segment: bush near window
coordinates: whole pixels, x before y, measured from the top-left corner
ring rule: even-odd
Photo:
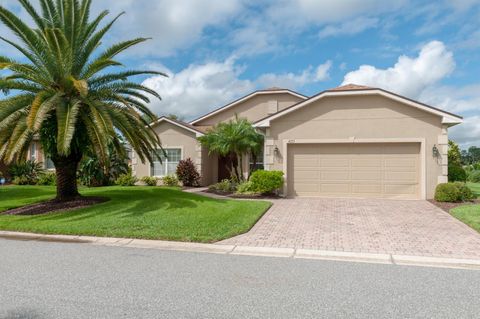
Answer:
[[[467,180],[470,182],[476,183],[480,183],[480,170],[472,170],[468,175]]]
[[[179,161],[176,171],[176,174],[180,182],[182,182],[183,186],[194,187],[199,186],[200,176],[199,172],[198,172],[194,163],[191,158],[187,158],[187,159]]]
[[[40,175],[43,171],[41,163],[32,160],[28,160],[20,163],[13,164],[10,168],[10,174],[13,179],[13,183],[19,185],[35,185],[38,181]]]
[[[116,179],[115,184],[121,186],[135,186],[136,182],[138,182],[138,181],[137,177],[133,176],[131,172],[126,173],[128,174],[122,174]]]
[[[177,177],[176,176],[172,174],[173,175],[167,175],[162,178],[162,182],[164,186],[169,186],[174,187],[172,186],[177,186],[179,185],[179,181]]]
[[[253,172],[250,178],[250,180],[253,185],[254,191],[263,194],[271,194],[277,191],[284,185],[284,180],[283,175],[285,174],[281,171],[270,171],[258,170]]]
[[[53,172],[45,172],[47,173],[42,173],[39,177],[37,184],[37,185],[44,186],[55,186],[56,184],[56,174]]]
[[[439,202],[455,202],[468,201],[474,199],[474,196],[471,190],[467,187],[465,183],[459,182],[452,183],[443,183],[436,186],[435,194],[434,199]]]
[[[450,164],[448,167],[448,178],[449,182],[457,182],[455,181],[465,182],[467,179],[467,174],[463,167],[457,164]]]
[[[228,179],[225,179],[220,182],[209,186],[209,190],[217,191],[222,192],[228,193],[235,192],[237,188],[237,183],[233,181]]]
[[[147,186],[157,186],[157,179],[154,177],[149,176],[145,176],[141,178],[141,182],[142,182]]]

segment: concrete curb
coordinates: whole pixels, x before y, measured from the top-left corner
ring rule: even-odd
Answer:
[[[208,253],[238,255],[277,257],[301,259],[327,260],[374,263],[396,265],[421,266],[449,268],[474,269],[480,270],[480,259],[467,259],[436,257],[365,253],[304,249],[242,246],[166,241],[122,238],[97,237],[89,236],[52,235],[4,231],[0,231],[0,239],[70,243],[83,243],[100,246],[110,246],[134,248]]]

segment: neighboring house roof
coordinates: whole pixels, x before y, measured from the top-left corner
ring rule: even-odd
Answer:
[[[162,122],[167,122],[171,124],[175,125],[191,132],[195,133],[197,137],[205,135],[204,134],[204,132],[203,132],[196,127],[191,125],[188,123],[182,121],[176,120],[163,116],[158,119],[150,124],[150,126],[154,126]]]
[[[461,116],[451,113],[442,110],[431,106],[405,97],[383,89],[357,85],[353,84],[349,84],[339,87],[323,91],[305,100],[286,108],[281,111],[261,119],[254,123],[254,126],[259,127],[270,127],[270,121],[283,116],[287,114],[312,103],[325,97],[338,96],[361,95],[380,95],[391,99],[442,117],[442,123],[447,124],[454,125],[462,123],[463,119]]]
[[[216,114],[231,108],[249,99],[259,95],[273,94],[284,93],[292,95],[300,98],[304,100],[308,99],[308,97],[301,94],[288,89],[285,89],[276,87],[272,87],[267,89],[259,90],[253,92],[234,101],[210,112],[190,122],[191,125],[195,124]]]

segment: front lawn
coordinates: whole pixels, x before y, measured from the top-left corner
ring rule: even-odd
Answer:
[[[480,205],[464,205],[457,207],[450,210],[450,213],[455,217],[464,223],[468,225],[474,229],[480,232]],[[480,197],[480,183],[467,183],[468,186],[476,196],[477,198]]]
[[[83,195],[109,197],[110,201],[85,208],[63,213],[54,213],[36,216],[20,216],[0,215],[0,230],[20,231],[51,234],[81,235],[171,240],[180,241],[213,242],[241,234],[249,230],[272,204],[264,201],[217,200],[198,195],[183,192],[175,188],[151,187],[105,187],[101,188],[85,188],[80,190]],[[55,193],[55,187],[25,186],[0,187],[0,211],[46,200],[53,197]]]

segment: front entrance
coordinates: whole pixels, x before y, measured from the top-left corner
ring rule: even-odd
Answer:
[[[225,179],[230,179],[231,177],[231,175],[227,167],[231,167],[231,161],[229,157],[219,156],[218,159],[218,182],[219,182]]]

